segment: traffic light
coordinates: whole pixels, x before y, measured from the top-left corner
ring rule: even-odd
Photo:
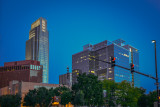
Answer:
[[[130,65],[131,73],[134,72],[134,64],[131,63]]]
[[[116,58],[115,57],[111,57],[111,67],[114,67],[115,66],[115,62]]]

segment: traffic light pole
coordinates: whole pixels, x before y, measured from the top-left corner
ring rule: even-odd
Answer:
[[[147,77],[157,80],[158,79],[150,75],[142,73],[138,71],[134,71],[134,72]],[[104,61],[93,57],[89,57],[98,61],[100,61],[106,63],[111,64],[111,62]],[[128,70],[132,70],[130,69],[125,67],[115,64],[115,66]]]
[[[157,80],[158,79],[154,77],[150,75],[149,75],[136,71],[133,72],[140,74],[141,75],[143,75],[150,78]],[[123,67],[119,65],[114,65],[116,66],[127,70],[131,70],[129,68]]]

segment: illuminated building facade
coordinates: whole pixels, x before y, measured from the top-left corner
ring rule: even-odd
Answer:
[[[40,18],[31,25],[31,29],[29,33],[29,39],[26,43],[26,60],[35,60],[40,61],[40,64],[43,65],[43,83],[48,83],[49,67],[49,36],[47,28],[47,21],[43,18],[42,17]]]
[[[134,82],[134,86],[139,87],[140,87],[140,80],[139,75],[134,73],[133,76],[129,70],[127,70],[114,66],[116,67],[111,67],[111,65],[97,60],[90,58],[92,57],[101,60],[109,62],[111,61],[111,56],[116,58],[116,64],[128,68],[130,68],[130,63],[132,63],[136,66],[134,67],[136,71],[139,71],[139,53],[137,49],[129,45],[125,45],[125,41],[121,39],[119,39],[112,42],[106,40],[100,43],[94,45],[88,44],[83,47],[83,51],[76,54],[72,55],[72,73],[76,73],[75,72],[77,69],[81,71],[81,73],[85,73],[87,74],[91,73],[97,75],[99,80],[103,80],[106,79],[111,80],[115,80],[115,82],[120,82],[124,80],[128,80],[126,81],[131,82],[133,77]],[[76,79],[75,75],[72,74],[72,82],[75,83]]]
[[[0,67],[0,88],[4,87],[9,85],[9,82],[14,80],[18,81],[33,82],[41,83],[42,81],[42,72],[43,66],[39,64],[41,63],[38,61],[30,60],[26,60],[24,61],[8,62],[4,63],[4,66],[2,67]]]

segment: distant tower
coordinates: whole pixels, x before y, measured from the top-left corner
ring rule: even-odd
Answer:
[[[67,69],[66,67],[67,71],[67,73],[65,74],[59,75],[59,84],[67,85],[71,87],[72,85],[72,73],[69,72],[69,67],[67,65]]]
[[[47,21],[43,18],[42,17],[40,18],[33,23],[32,23],[30,32],[29,33],[29,40],[26,41],[26,60],[35,60],[40,61],[40,64],[43,65],[43,75],[42,79],[43,83],[48,83],[49,67],[49,36],[47,28]]]

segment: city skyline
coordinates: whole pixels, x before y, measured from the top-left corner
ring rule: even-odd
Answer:
[[[48,29],[50,33],[49,41],[50,43],[50,61],[49,59],[50,66],[49,70],[50,76],[49,83],[58,83],[58,79],[59,75],[66,73],[66,67],[72,68],[71,60],[72,55],[80,51],[82,46],[88,43],[96,44],[104,40],[115,40],[119,38],[123,39],[132,45],[139,49],[140,65],[140,72],[141,72],[155,76],[154,53],[154,46],[150,41],[154,39],[157,40],[157,51],[158,65],[160,57],[159,54],[160,50],[159,46],[160,42],[159,32],[160,26],[160,14],[159,3],[148,1],[141,1],[137,0],[133,1],[99,1],[65,1],[61,2],[57,1],[47,2],[31,1],[17,1],[22,5],[18,5],[15,1],[4,1],[2,0],[0,4],[1,9],[0,13],[2,17],[0,21],[1,22],[0,31],[0,47],[1,51],[0,56],[0,66],[3,66],[3,62],[9,62],[21,60],[25,60],[25,43],[28,39],[29,32],[30,28],[30,24],[36,20],[40,17],[44,17],[48,23]],[[152,91],[156,89],[155,82],[154,80],[141,76],[142,83],[142,87],[146,88],[148,91]],[[38,2],[39,2],[39,5],[33,5]],[[159,67],[158,70],[159,73]]]

